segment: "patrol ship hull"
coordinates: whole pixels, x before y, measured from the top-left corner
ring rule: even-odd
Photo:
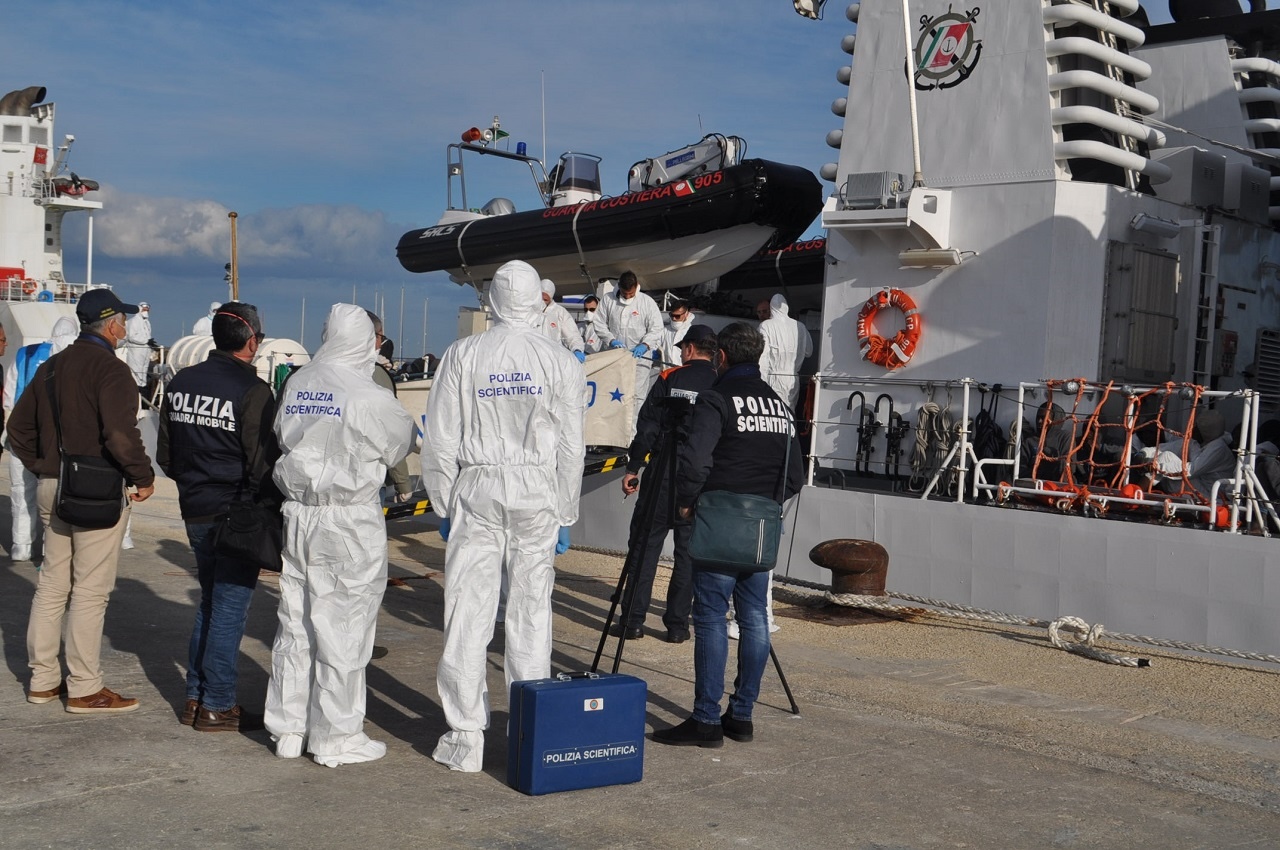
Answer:
[[[1003,0],[964,12],[938,0],[911,3],[919,142],[914,144],[904,64],[902,3],[869,0],[851,8],[857,35],[848,88],[833,107],[845,125],[830,137],[840,154],[822,173],[835,186],[821,218],[828,231],[818,363],[808,404],[808,483],[791,506],[777,576],[828,585],[833,575],[808,559],[812,546],[835,537],[874,540],[887,548],[889,591],[1047,621],[1070,615],[1117,632],[1280,658],[1280,523],[1254,469],[1271,449],[1257,435],[1258,425],[1275,416],[1280,370],[1280,179],[1270,135],[1280,127],[1279,11],[1197,22],[1193,39],[1182,25],[1144,27],[1133,1],[1112,3],[1110,16],[1073,4]],[[1211,408],[1225,415],[1237,464],[1208,490],[1192,493],[1184,473],[1166,475],[1134,450],[1115,489],[1094,485],[1084,440],[1106,398],[1121,399],[1130,448],[1167,442],[1175,455],[1191,458],[1195,414]],[[891,369],[867,359],[867,304],[886,288],[908,296],[923,323],[918,346],[906,364]],[[1074,482],[1037,480],[1036,408],[1052,398],[1075,426]],[[629,511],[613,478],[586,482],[582,544],[622,549]],[[974,420],[999,397],[993,416],[1000,433],[1029,439],[1030,462],[1015,450],[980,459],[973,450]],[[887,308],[874,316],[871,332],[890,340],[904,327],[903,316]],[[1163,431],[1141,429],[1157,416]]]

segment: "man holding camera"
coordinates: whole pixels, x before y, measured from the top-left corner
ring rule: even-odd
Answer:
[[[650,391],[639,413],[636,435],[628,451],[627,471],[622,480],[622,490],[627,497],[640,490],[639,470],[652,460],[642,482],[645,490],[632,517],[630,547],[638,551],[637,572],[628,584],[622,607],[622,620],[611,629],[611,634],[632,640],[644,637],[643,626],[650,602],[660,551],[669,529],[675,532],[674,567],[667,593],[663,622],[666,629],[665,641],[680,644],[689,639],[689,619],[693,596],[691,563],[688,553],[691,524],[677,520],[672,510],[668,460],[660,454],[666,432],[682,423],[685,413],[671,408],[682,405],[686,408],[695,402],[699,393],[711,387],[718,376],[711,360],[717,351],[717,336],[709,326],[696,324],[686,330],[679,344],[680,354],[685,365],[663,372]],[[642,507],[651,499],[657,500],[650,525],[645,527]]]
[[[691,518],[699,493],[717,490],[784,500],[799,491],[803,481],[801,455],[790,413],[760,375],[759,362],[765,343],[759,331],[739,321],[723,329],[718,336],[721,375],[712,388],[700,394],[688,427],[688,437],[679,449],[676,496],[681,518]],[[770,649],[765,600],[771,571],[720,571],[696,567],[694,572],[695,700],[692,717],[677,726],[653,732],[654,742],[680,746],[721,747],[725,736],[745,743],[753,739],[752,712]],[[727,614],[730,598],[735,602],[741,633],[736,677],[727,712],[719,715],[728,653]]]

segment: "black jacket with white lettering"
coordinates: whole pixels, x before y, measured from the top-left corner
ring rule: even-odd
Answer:
[[[677,502],[679,507],[691,507],[702,491],[724,491],[777,498],[785,459],[788,465],[782,501],[799,491],[803,481],[801,448],[795,436],[790,410],[761,378],[757,364],[740,364],[731,368],[708,390],[701,393],[693,410],[688,436],[680,448],[677,473]],[[792,443],[787,460],[787,440]]]
[[[182,518],[188,522],[211,522],[233,502],[248,492],[249,477],[256,481],[261,500],[279,502],[279,495],[270,478],[279,452],[272,428],[276,405],[270,387],[257,376],[255,368],[224,351],[212,350],[205,362],[180,370],[168,384],[160,412],[157,463],[177,484]]]
[[[685,416],[675,414],[667,408],[665,400],[671,398],[685,398],[693,401],[701,392],[710,388],[719,377],[709,360],[695,359],[679,367],[664,371],[651,388],[639,412],[635,436],[628,451],[627,472],[636,473],[646,464],[646,456],[657,453],[664,429],[672,426]]]

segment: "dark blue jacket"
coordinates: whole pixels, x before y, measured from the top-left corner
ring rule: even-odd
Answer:
[[[739,364],[725,372],[713,386],[700,394],[694,406],[687,437],[679,449],[677,476],[677,505],[682,508],[694,506],[699,493],[706,491],[725,491],[769,497],[781,502],[798,492],[803,482],[803,464],[790,410],[761,378],[757,364]],[[784,459],[788,463],[785,477],[783,471]]]
[[[254,367],[220,350],[213,350],[205,362],[180,370],[167,386],[161,408],[157,459],[160,466],[177,484],[182,518],[189,522],[209,522],[225,511],[231,502],[247,496],[251,477],[265,501],[279,498],[270,478],[279,451],[272,431],[275,403],[269,386],[257,376]]]

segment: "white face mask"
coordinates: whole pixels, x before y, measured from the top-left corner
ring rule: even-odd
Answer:
[[[596,311],[593,309],[589,309],[585,311],[586,317],[591,318],[593,317]]]

